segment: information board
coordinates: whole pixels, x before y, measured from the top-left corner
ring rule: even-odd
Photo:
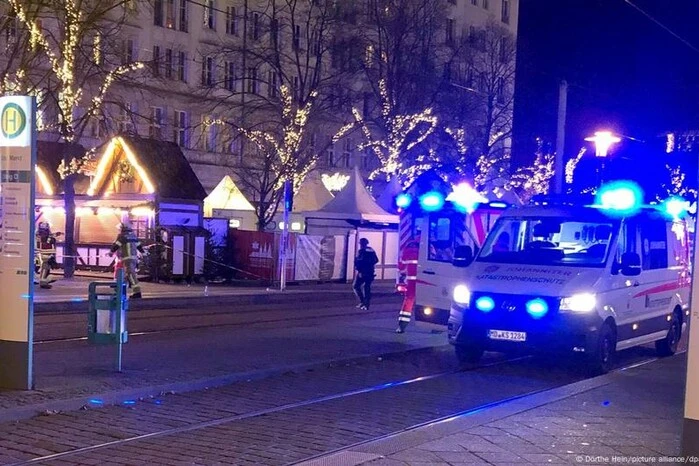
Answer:
[[[35,181],[34,172],[36,159],[35,98],[26,96],[8,96],[0,98],[0,314],[0,386],[13,389],[33,389],[33,309],[34,227]]]

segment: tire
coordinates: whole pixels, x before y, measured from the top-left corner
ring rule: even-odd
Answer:
[[[483,355],[485,350],[483,346],[478,344],[470,344],[466,345],[455,345],[455,353],[457,358],[460,363],[477,363],[481,359]]]
[[[597,342],[593,352],[588,357],[588,367],[592,375],[599,375],[607,373],[612,368],[616,350],[616,336],[614,330],[609,324],[605,323],[600,329]]]
[[[681,325],[677,314],[673,312],[672,319],[666,337],[655,342],[656,351],[659,357],[668,357],[673,355],[676,353],[679,341],[681,337]]]

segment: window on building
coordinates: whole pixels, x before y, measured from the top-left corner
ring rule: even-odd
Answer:
[[[154,77],[160,77],[161,59],[161,54],[160,47],[154,44],[153,49],[151,65],[152,73]]]
[[[477,42],[477,30],[475,26],[471,25],[470,24],[468,31],[468,37],[469,43],[470,45],[475,46]]]
[[[276,48],[278,45],[279,23],[277,19],[273,18],[270,22],[270,46]]]
[[[240,157],[241,155],[242,143],[241,145],[242,139],[239,135],[234,135],[231,140],[229,147],[230,153],[236,156]]]
[[[252,13],[249,28],[248,38],[254,40],[258,40],[260,36],[260,17],[259,13]]]
[[[163,108],[161,107],[151,107],[151,111],[149,123],[149,137],[156,139],[162,139],[163,115],[164,117]]]
[[[184,111],[176,110],[174,116],[174,140],[180,147],[185,148],[189,148],[188,120],[188,114]]]
[[[119,120],[118,121],[118,131],[121,133],[134,133],[133,115],[135,114],[133,104],[126,102],[120,110]]]
[[[203,122],[204,134],[204,150],[208,152],[217,152],[217,125],[213,122],[213,118],[209,117],[205,117]]]
[[[99,139],[108,134],[107,128],[106,121],[103,115],[99,115],[92,118],[90,122],[90,136],[94,138]]]
[[[497,101],[500,105],[505,103],[505,85],[504,80],[501,76],[497,78],[496,89],[496,95]]]
[[[175,29],[176,25],[176,15],[175,17],[176,11],[175,0],[165,0],[165,27],[171,29]]]
[[[299,25],[294,25],[293,30],[292,44],[294,49],[299,49],[300,47],[301,33],[301,26]]]
[[[326,151],[326,165],[329,167],[334,167],[335,163],[335,150],[334,145],[332,142],[328,147]]]
[[[177,74],[177,79],[183,82],[187,82],[187,55],[185,51],[181,51],[178,53]]]
[[[135,53],[135,47],[133,39],[123,39],[122,42],[122,59],[121,61],[123,65],[132,63],[136,60]]]
[[[483,3],[482,4],[484,9],[488,10],[490,5],[489,6],[489,1],[491,0],[482,0]]]
[[[446,42],[449,44],[455,43],[454,42],[455,24],[455,20],[451,18],[447,18],[446,27]]]
[[[268,73],[268,83],[267,87],[268,93],[268,97],[274,98],[277,97],[277,90],[278,86],[277,77],[277,72],[271,69]]]
[[[501,21],[506,24],[510,24],[510,10],[511,6],[510,4],[510,0],[502,0]]]
[[[247,92],[251,94],[257,94],[259,89],[259,85],[257,73],[257,67],[249,67],[247,71]]]
[[[235,63],[231,61],[226,61],[224,65],[224,85],[225,89],[231,92],[236,92],[236,76],[235,72],[236,70]]]
[[[370,168],[370,158],[372,155],[368,150],[361,153],[361,161],[360,159],[361,167],[362,169],[366,169]]]
[[[349,168],[351,165],[352,154],[353,148],[353,141],[348,137],[344,139],[343,146],[343,151],[339,166],[345,168]]]
[[[506,63],[508,60],[508,45],[506,39],[502,38],[499,42],[499,59],[501,63]]]
[[[154,25],[159,26],[163,26],[163,0],[154,0],[153,4],[154,6]]]
[[[215,0],[203,0],[203,9],[204,7],[203,21],[204,27],[211,30],[215,30],[216,26],[215,22],[216,12]]]
[[[214,57],[208,56],[203,58],[202,65],[202,71],[201,82],[203,86],[211,87],[214,83],[214,65],[215,67]]]
[[[172,78],[173,74],[173,50],[168,48],[165,52],[164,74],[166,78]]]
[[[230,35],[238,35],[238,21],[236,9],[234,6],[228,6],[226,10],[226,33]]]
[[[179,30],[183,32],[188,32],[188,27],[189,17],[188,8],[189,0],[180,0],[179,17]]]
[[[478,6],[478,0],[471,0],[471,4],[475,6]]]
[[[457,4],[457,0],[449,0],[449,3],[453,5],[456,5]]]

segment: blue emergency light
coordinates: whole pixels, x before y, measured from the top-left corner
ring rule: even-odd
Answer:
[[[432,212],[440,210],[443,206],[445,201],[444,196],[440,193],[436,191],[431,191],[422,195],[419,199],[420,204],[423,210],[428,212]]]
[[[673,196],[665,200],[662,204],[663,210],[674,219],[680,219],[687,213],[689,209],[689,202],[680,197]]]
[[[475,307],[479,310],[483,312],[488,312],[492,311],[495,307],[495,302],[491,297],[487,296],[480,296],[475,302]]]
[[[410,206],[412,202],[413,199],[411,195],[407,193],[401,193],[396,196],[395,201],[397,207],[400,208],[404,209]]]
[[[634,214],[642,208],[643,204],[643,191],[636,183],[629,181],[617,181],[601,186],[596,196],[595,202],[596,206],[606,211],[610,215],[626,216]]]
[[[527,312],[535,319],[539,319],[548,313],[549,309],[546,301],[540,298],[536,298],[527,302],[526,307]]]
[[[452,192],[447,196],[446,200],[451,202],[459,209],[469,213],[475,211],[479,204],[488,202],[487,198],[482,195],[467,183],[460,183],[454,187]]]

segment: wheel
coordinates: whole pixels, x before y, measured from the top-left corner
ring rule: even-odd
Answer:
[[[655,342],[656,351],[659,357],[666,357],[674,355],[676,353],[681,334],[681,325],[678,317],[676,313],[673,313],[667,335],[662,339]]]
[[[616,336],[614,330],[609,324],[605,323],[600,329],[597,344],[593,351],[588,357],[588,367],[593,375],[600,375],[608,372],[612,367],[616,349]]]
[[[480,360],[484,353],[484,347],[481,345],[471,343],[473,344],[461,345],[455,345],[455,353],[458,360],[462,363],[476,363]]]

